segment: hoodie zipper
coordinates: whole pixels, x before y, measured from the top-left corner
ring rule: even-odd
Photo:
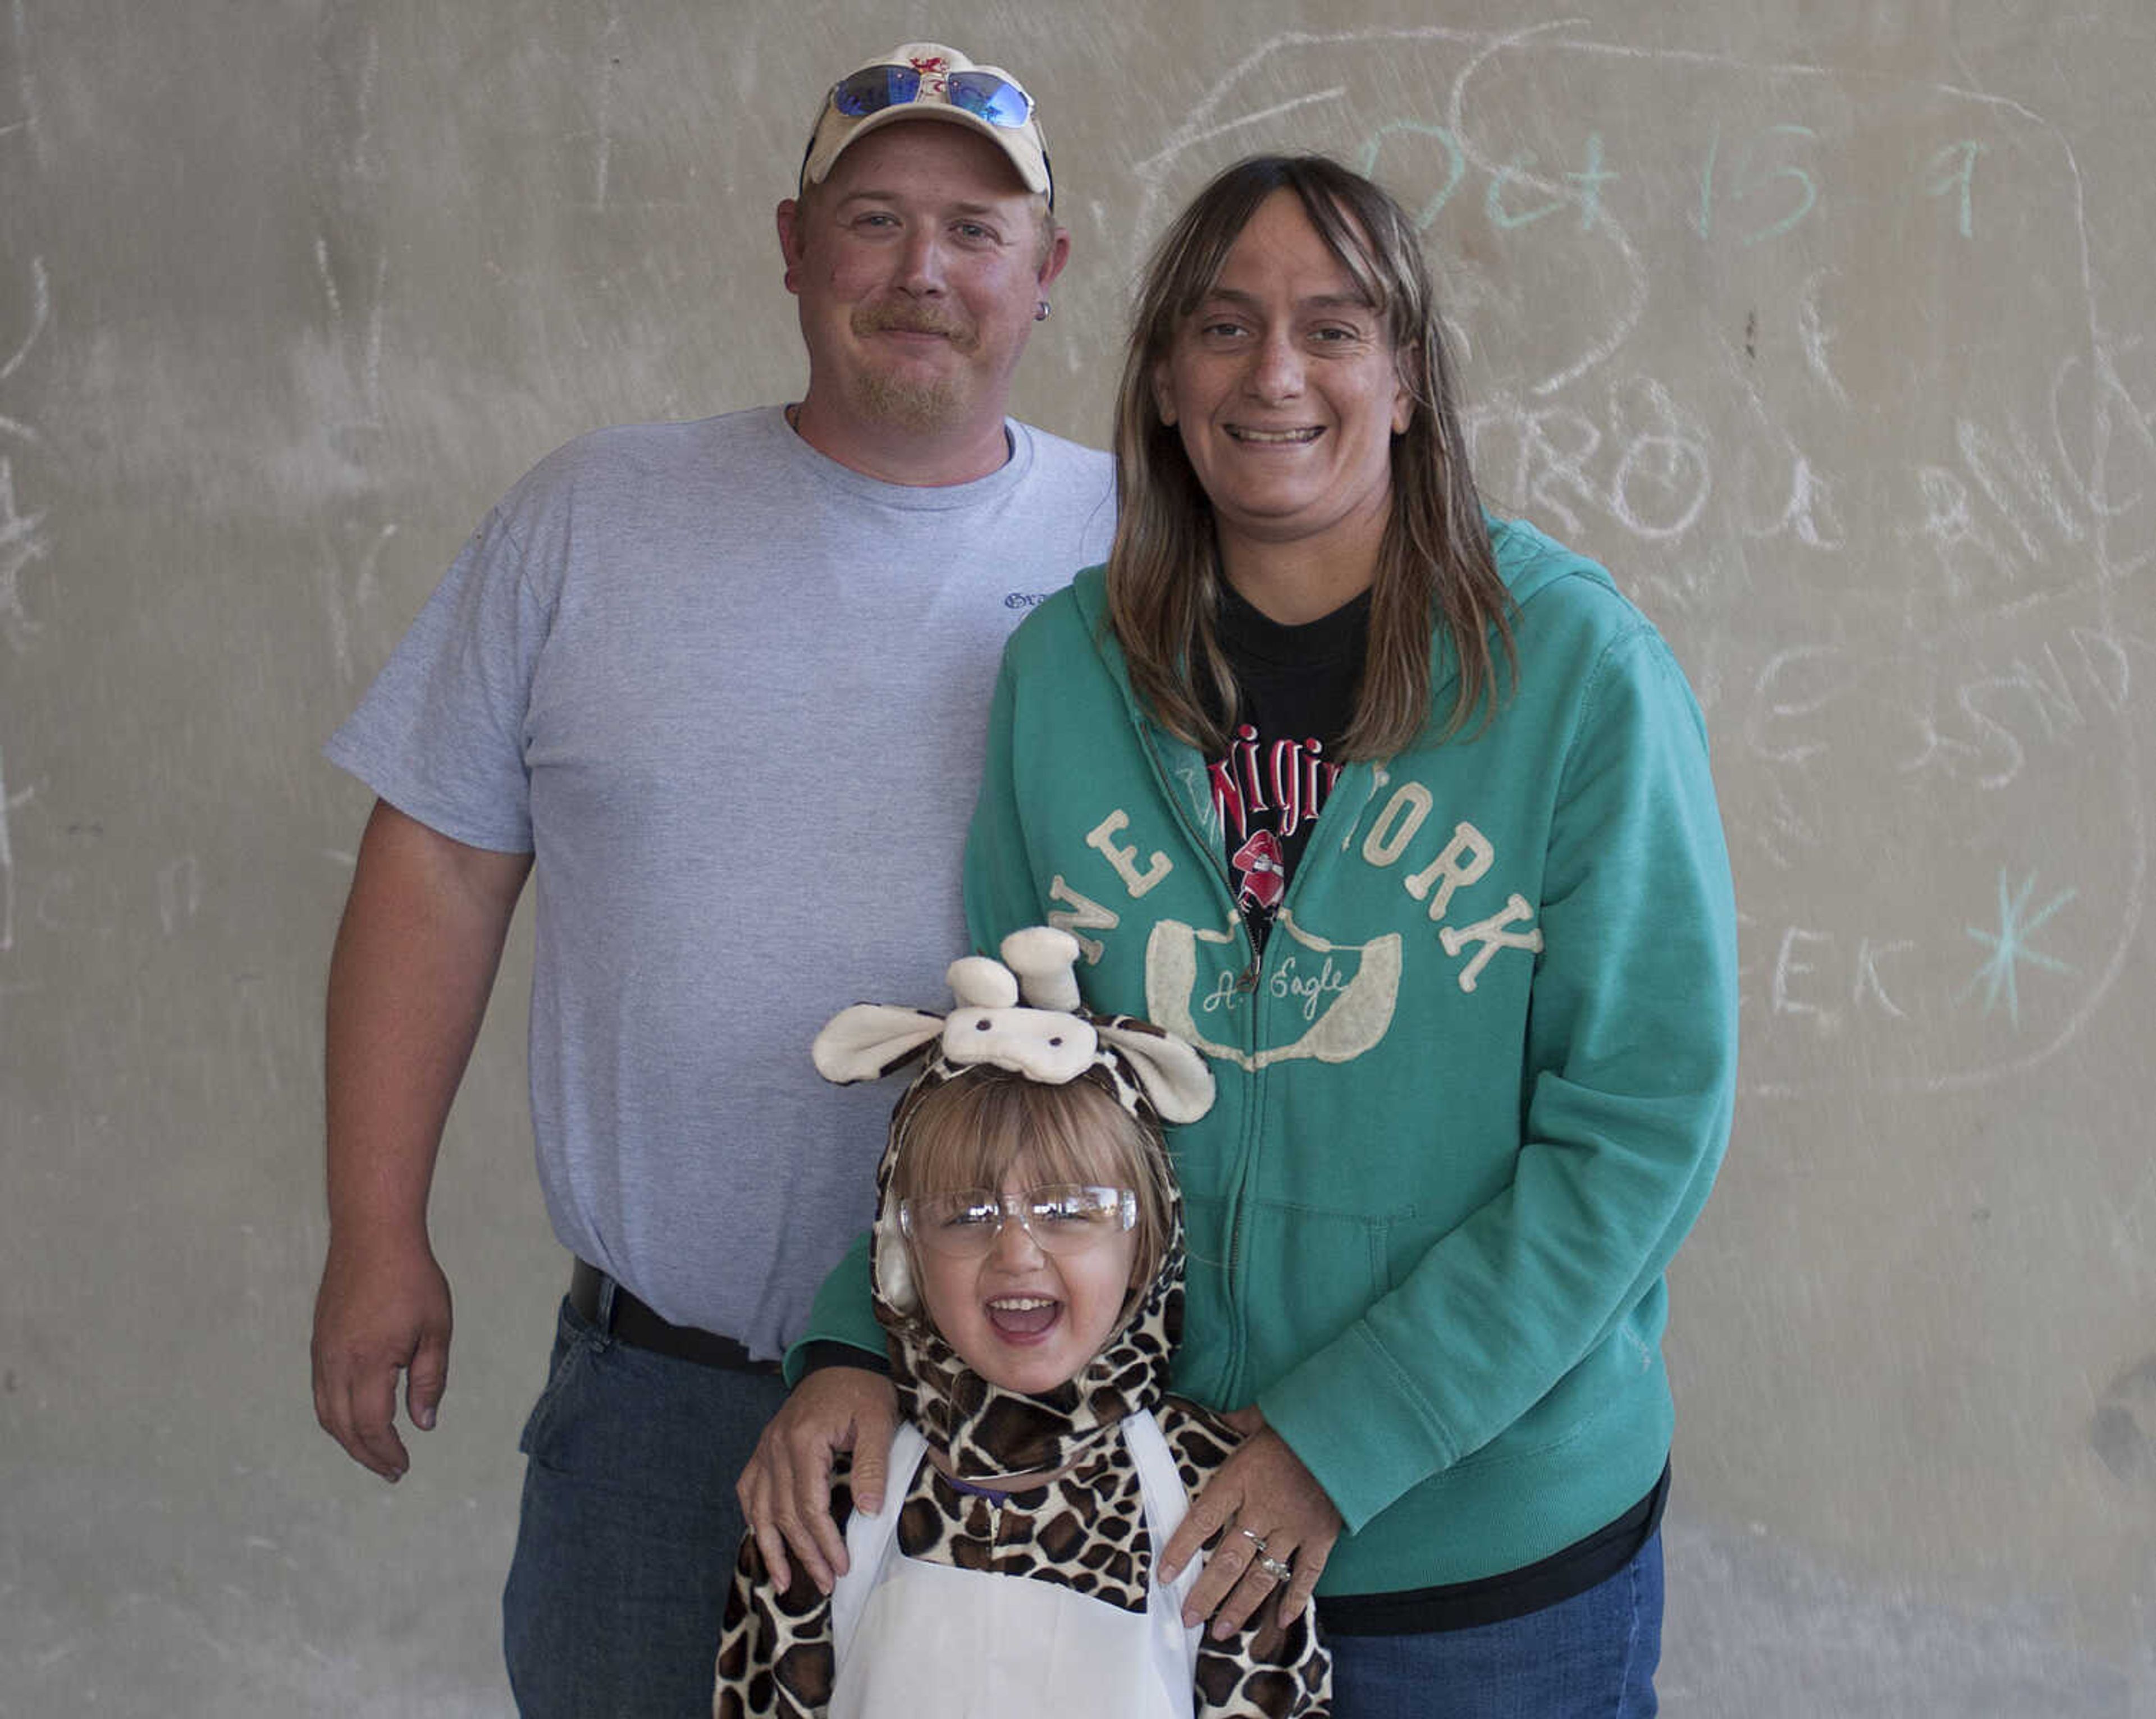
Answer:
[[[1246,1213],[1257,1182],[1266,1102],[1266,1070],[1255,1066],[1266,960],[1230,887],[1223,843],[1197,826],[1174,783],[1162,752],[1163,735],[1133,705],[1125,690],[1126,711],[1136,725],[1163,796],[1190,846],[1204,856],[1204,868],[1226,906],[1247,957],[1233,988],[1250,1002],[1249,1018],[1240,1049],[1250,1063],[1250,1092],[1245,1133],[1230,1195],[1225,1274],[1233,1320],[1229,1357],[1220,1383],[1224,1402],[1239,1408],[1245,1405],[1244,1296],[1240,1279]],[[1306,845],[1275,917],[1285,915],[1304,890],[1304,881],[1317,854]],[[1358,827],[1378,786],[1373,767],[1366,763],[1350,763],[1363,772],[1364,793],[1351,824]],[[1312,841],[1338,834],[1340,822],[1326,823],[1322,812]],[[1200,753],[1186,747],[1203,773],[1207,764]]]
[[[1253,1064],[1255,1057],[1257,997],[1264,961],[1231,889],[1221,844],[1197,824],[1183,794],[1178,793],[1161,747],[1168,738],[1136,707],[1126,684],[1122,690],[1127,716],[1135,726],[1155,776],[1157,787],[1190,848],[1202,856],[1202,867],[1235,926],[1245,958],[1235,982],[1235,992],[1250,1000],[1249,1017],[1237,1049]],[[1229,1351],[1218,1387],[1224,1407],[1240,1407],[1245,1345],[1240,1275],[1245,1205],[1254,1178],[1263,1095],[1254,1085],[1233,1178],[1228,1191],[1228,1249],[1224,1269],[1231,1316]],[[1197,763],[1202,782],[1207,765],[1195,748],[1182,747]]]

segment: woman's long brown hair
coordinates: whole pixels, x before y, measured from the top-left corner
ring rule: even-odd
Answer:
[[[1121,514],[1106,570],[1110,623],[1139,698],[1168,730],[1214,757],[1225,749],[1236,718],[1236,688],[1214,626],[1220,574],[1213,510],[1173,428],[1161,421],[1153,380],[1180,331],[1215,284],[1233,244],[1260,204],[1280,189],[1293,192],[1319,236],[1377,309],[1414,407],[1409,426],[1391,444],[1391,505],[1373,582],[1368,644],[1353,717],[1336,750],[1341,758],[1391,757],[1408,747],[1431,721],[1432,631],[1443,629],[1459,659],[1459,690],[1439,732],[1447,737],[1464,728],[1481,706],[1486,723],[1499,695],[1493,634],[1517,674],[1507,603],[1460,424],[1452,364],[1419,239],[1403,209],[1375,183],[1324,157],[1253,156],[1229,167],[1200,192],[1156,247],[1142,288],[1117,396],[1115,442]]]

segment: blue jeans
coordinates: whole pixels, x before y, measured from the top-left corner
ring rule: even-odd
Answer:
[[[1658,1711],[1653,1681],[1660,1655],[1664,1581],[1659,1531],[1628,1566],[1593,1588],[1553,1606],[1496,1624],[1422,1634],[1327,1637],[1334,1666],[1334,1719],[1649,1719]]]
[[[517,1543],[503,1602],[505,1656],[519,1712],[530,1719],[610,1719],[610,1716],[690,1716],[709,1719],[721,1619],[744,1527],[732,1488],[763,1427],[784,1398],[778,1377],[730,1371],[670,1358],[612,1340],[563,1302],[547,1380],[520,1441],[528,1459]]]

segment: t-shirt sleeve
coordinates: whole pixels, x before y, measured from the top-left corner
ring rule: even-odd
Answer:
[[[1018,675],[1007,646],[991,699],[983,776],[963,854],[963,889],[968,935],[975,950],[993,955],[1009,932],[1040,921],[1041,910],[1034,886],[1019,800],[1014,728]]]
[[[523,541],[504,510],[497,509],[468,542],[353,714],[328,741],[325,754],[399,810],[457,841],[490,850],[521,853],[532,850],[526,745],[531,691],[552,614]]]

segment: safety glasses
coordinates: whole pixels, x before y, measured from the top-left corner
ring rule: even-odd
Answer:
[[[1104,1186],[1050,1183],[1013,1193],[971,1189],[932,1193],[901,1202],[899,1214],[901,1232],[914,1243],[937,1253],[965,1258],[983,1257],[993,1248],[1007,1221],[1014,1217],[1043,1251],[1055,1255],[1081,1253],[1135,1228],[1138,1205],[1134,1190]]]
[[[1035,107],[1032,97],[1016,82],[992,71],[973,69],[930,74],[927,94],[998,127],[1015,130],[1026,126]],[[828,100],[836,112],[860,119],[895,106],[911,104],[923,96],[923,74],[920,69],[909,64],[886,64],[862,68],[834,85]]]

